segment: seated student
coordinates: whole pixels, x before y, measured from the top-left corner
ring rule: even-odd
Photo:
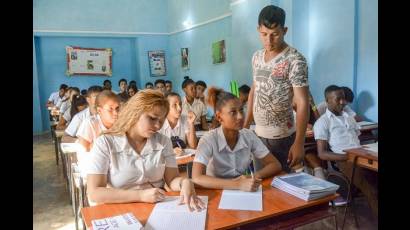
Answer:
[[[135,80],[131,80],[129,83],[129,85],[135,85],[137,87],[136,81]]]
[[[350,177],[352,169],[352,163],[347,161],[347,155],[343,150],[360,146],[360,142],[357,136],[360,134],[359,127],[353,117],[343,110],[347,103],[343,91],[340,87],[334,86],[326,89],[325,95],[327,106],[326,112],[314,123],[314,136],[317,143],[317,148],[320,159],[328,161],[336,161],[337,166],[346,176]],[[354,180],[353,182],[355,186],[361,190],[368,200],[372,210],[377,216],[378,208],[377,181],[377,173],[361,167],[356,167]]]
[[[166,91],[165,86],[165,81],[161,79],[159,79],[155,81],[154,84],[155,88],[153,88],[159,90],[163,93],[167,92]]]
[[[111,81],[107,79],[108,80],[104,80],[103,85],[103,90],[112,90],[112,85]]]
[[[88,108],[80,112],[73,117],[69,125],[68,126],[65,130],[65,135],[68,135],[72,137],[76,137],[76,136],[78,129],[82,122],[84,120],[88,117],[96,114],[97,112],[95,106],[95,101],[98,94],[103,90],[101,86],[92,86],[88,88],[87,93],[86,99],[88,103]]]
[[[200,130],[209,130],[209,128],[206,119],[207,109],[204,103],[201,101],[195,98],[196,96],[195,82],[187,76],[186,75],[185,79],[182,84],[182,88],[185,94],[185,96],[182,100],[182,113],[183,115],[187,115],[189,111],[191,111],[195,114],[196,118],[194,124],[195,124],[195,128],[197,131]]]
[[[87,89],[83,89],[82,91],[81,89],[81,94],[82,96],[86,96],[87,92]]]
[[[201,100],[205,105],[205,91],[207,87],[206,83],[205,82],[200,80],[195,83],[196,93],[196,99],[197,99]]]
[[[54,106],[56,107],[60,109],[61,109],[61,106],[64,100],[65,102],[69,97],[71,93],[71,88],[73,88],[69,86],[69,87],[66,88],[65,93],[62,99],[58,101],[58,103]]]
[[[66,90],[69,87],[65,84],[61,84],[59,90],[60,91],[54,92],[52,93],[49,98],[46,104],[46,107],[55,107],[59,102],[59,101],[63,100]]]
[[[127,80],[125,79],[121,79],[119,80],[119,84],[120,92],[116,95],[118,95],[122,103],[126,102],[128,100],[129,96],[127,90]]]
[[[88,105],[86,98],[80,95],[78,95],[73,97],[72,104],[70,109],[66,110],[62,117],[60,119],[56,127],[57,130],[64,130],[70,122],[73,117],[80,112],[86,109]]]
[[[167,93],[173,92],[172,91],[172,82],[169,80],[165,80],[165,88]]]
[[[128,87],[128,94],[129,98],[135,95],[138,91],[137,86],[133,84],[130,84]]]
[[[169,107],[168,102],[162,93],[156,90],[145,89],[132,97],[121,109],[118,118],[110,129],[96,139],[91,150],[90,158],[87,163],[87,189],[89,201],[99,203],[118,203],[141,202],[155,203],[165,199],[165,192],[162,188],[166,185],[173,191],[180,191],[181,199],[191,211],[195,209],[199,210],[205,206],[200,199],[196,196],[193,182],[189,179],[178,176],[178,170],[175,156],[170,139],[157,132],[161,127],[166,117]]]
[[[173,145],[174,153],[178,156],[182,154],[184,148],[188,148],[195,149],[197,146],[197,140],[194,123],[195,115],[192,111],[188,112],[188,116],[181,115],[182,111],[182,103],[179,94],[172,92],[165,95],[169,103],[169,112],[163,125],[159,132],[160,133],[170,138]]]
[[[60,115],[60,120],[64,113],[71,108],[72,100],[73,102],[73,97],[74,97],[81,94],[80,93],[79,88],[75,87],[69,87],[68,92],[67,90],[68,94],[67,97],[63,100],[61,102],[60,111],[59,109]]]
[[[147,82],[145,85],[145,89],[153,89],[153,84],[151,82]]]
[[[247,108],[248,96],[250,91],[250,87],[247,85],[245,84],[238,88],[239,92],[239,99],[242,105],[243,105],[244,113],[246,115],[248,110]]]
[[[216,88],[212,87],[208,90],[208,105],[214,108],[216,116],[221,125],[219,128],[210,131],[201,138],[198,145],[193,165],[192,174],[193,181],[197,184],[206,188],[221,189],[236,189],[244,191],[256,191],[261,183],[262,179],[276,174],[281,171],[281,166],[278,160],[269,151],[253,131],[243,128],[244,119],[243,108],[238,98],[232,94]],[[263,168],[253,174],[254,178],[243,174],[249,169],[254,157],[262,161]]]
[[[357,122],[362,120],[347,104],[344,108],[344,111],[350,115],[350,116],[354,117]],[[317,110],[320,115],[322,115],[326,112],[327,106],[326,100],[317,105]],[[347,96],[349,100],[348,101],[346,97],[346,101],[349,103],[351,103],[352,102],[354,97],[353,93],[349,88],[345,87],[344,87],[343,91],[348,94],[344,96]],[[339,87],[335,85],[329,85],[325,90],[326,93],[326,89],[330,88]]]
[[[111,91],[107,90],[103,90],[102,92],[97,95],[95,102],[97,113],[95,116],[91,116],[85,119],[81,124],[79,128],[77,133],[78,141],[84,148],[88,152],[91,148],[95,139],[104,131],[112,127],[113,123],[117,120],[120,107],[120,98]]]

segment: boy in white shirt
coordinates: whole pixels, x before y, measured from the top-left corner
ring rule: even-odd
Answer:
[[[52,93],[49,98],[46,104],[46,107],[53,107],[57,105],[60,101],[64,99],[65,93],[68,87],[66,84],[61,84],[59,90],[60,91],[54,92]]]
[[[314,125],[314,135],[317,142],[317,148],[319,157],[323,160],[332,161],[336,161],[338,167],[342,173],[349,177],[352,171],[352,163],[347,161],[347,155],[343,150],[351,148],[360,147],[360,142],[358,138],[361,129],[352,116],[343,110],[347,103],[342,89],[336,86],[327,87],[325,92],[326,102],[328,107],[324,115],[319,118]],[[377,174],[374,172],[364,168],[356,167],[354,180],[353,183],[357,187],[364,193],[368,200],[371,208],[377,217],[378,209]]]
[[[207,109],[204,103],[200,100],[195,98],[196,96],[196,89],[195,82],[191,79],[189,77],[185,77],[185,79],[182,84],[182,88],[185,94],[185,96],[182,100],[182,113],[183,115],[187,115],[189,111],[192,111],[195,115],[196,116],[195,123],[195,127],[197,131],[200,130],[207,130],[209,129],[208,124],[206,120]]]
[[[80,112],[73,117],[72,118],[70,123],[68,126],[65,130],[65,135],[68,135],[72,137],[76,137],[76,136],[78,129],[82,122],[84,120],[88,117],[96,114],[97,112],[95,106],[95,101],[98,94],[102,91],[102,87],[100,86],[92,86],[88,88],[87,93],[86,99],[88,103],[88,108]]]

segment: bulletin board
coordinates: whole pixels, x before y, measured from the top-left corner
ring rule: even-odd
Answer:
[[[112,76],[112,48],[101,48],[103,49],[95,48],[86,48],[71,46],[67,46],[66,48],[67,68],[66,73],[68,76],[77,75],[95,75]]]

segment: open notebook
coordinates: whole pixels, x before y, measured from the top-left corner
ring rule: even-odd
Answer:
[[[156,204],[151,214],[148,219],[144,229],[149,230],[180,230],[205,229],[205,224],[206,220],[207,210],[208,196],[197,196],[204,202],[206,208],[200,211],[189,211],[187,205],[178,205],[180,198],[179,196],[168,196],[165,200]]]

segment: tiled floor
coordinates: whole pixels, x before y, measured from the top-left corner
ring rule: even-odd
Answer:
[[[55,159],[54,147],[49,134],[33,137],[33,226],[33,230],[64,230],[75,229],[73,212],[70,204],[68,191],[65,184],[63,176],[61,162],[57,167]],[[351,216],[347,219],[345,229],[349,230],[354,229],[378,229],[377,219],[372,216],[370,209],[364,197],[359,197],[356,202],[356,207],[360,228],[355,227],[354,221]],[[334,229],[334,220],[330,219],[316,222],[296,229],[300,230]],[[341,226],[341,219],[344,208],[337,208],[339,229]]]

